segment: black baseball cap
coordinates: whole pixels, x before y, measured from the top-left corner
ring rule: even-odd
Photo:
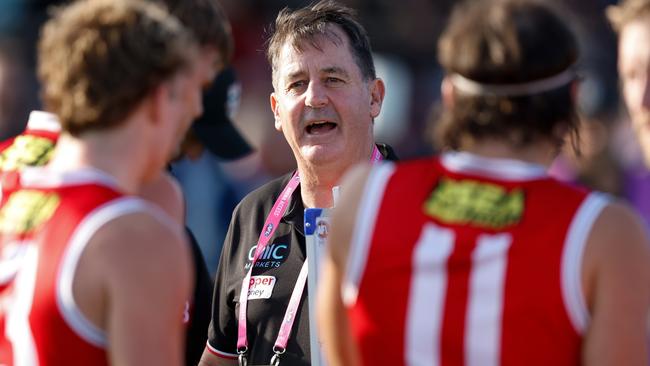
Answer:
[[[230,116],[239,104],[241,88],[237,80],[236,75],[232,67],[228,67],[217,76],[209,89],[204,92],[203,99],[203,114],[192,124],[192,129],[195,136],[210,152],[223,159],[231,160],[240,158],[252,152],[252,148],[232,123]]]

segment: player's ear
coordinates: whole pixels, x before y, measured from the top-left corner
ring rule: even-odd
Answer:
[[[380,114],[383,101],[385,94],[385,85],[382,79],[377,78],[371,82],[370,89],[370,97],[371,95],[370,104],[370,109],[371,117],[374,119]]]
[[[578,102],[579,84],[579,80],[573,80],[570,85],[571,98],[576,105]]]
[[[270,94],[270,101],[271,109],[272,109],[275,121],[274,124],[276,129],[280,132],[282,132],[282,126],[279,114],[279,104],[276,97],[275,92],[274,92]]]
[[[165,116],[165,112],[166,104],[169,100],[171,91],[170,86],[167,82],[163,82],[156,87],[152,89],[147,97],[143,99],[142,103],[148,115],[150,121],[157,123]]]
[[[441,93],[443,105],[445,108],[449,108],[453,107],[454,103],[454,87],[453,85],[447,76],[445,76],[442,81],[441,86]]]

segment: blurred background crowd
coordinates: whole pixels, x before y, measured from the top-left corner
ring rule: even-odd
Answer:
[[[286,6],[293,8],[306,5],[310,1],[292,0],[220,0],[232,23],[235,42],[233,65],[241,85],[241,98],[232,118],[234,123],[255,150],[251,155],[230,162],[215,156],[210,157],[211,180],[199,176],[180,177],[188,198],[188,223],[202,243],[213,243],[217,250],[223,240],[232,209],[246,193],[275,177],[295,168],[295,163],[285,139],[273,128],[273,117],[269,105],[269,95],[272,91],[270,68],[264,54],[266,34],[278,11]],[[387,90],[383,109],[375,127],[376,140],[392,145],[402,160],[428,154],[436,149],[431,137],[439,98],[442,73],[436,62],[436,42],[455,0],[341,0],[343,4],[358,10],[362,22],[368,31],[375,55],[378,76],[385,80]],[[553,174],[563,179],[576,182],[626,198],[650,221],[650,175],[643,164],[626,115],[620,104],[616,66],[616,37],[605,20],[604,10],[613,0],[551,0],[564,9],[581,42],[582,57],[580,66],[583,78],[579,93],[579,99],[583,120],[580,146],[581,156],[561,155],[552,168]],[[23,130],[30,109],[40,109],[35,71],[35,44],[40,26],[47,16],[48,6],[64,2],[60,0],[1,0],[0,5],[0,138],[4,139]],[[214,273],[218,256],[207,254],[208,267]]]

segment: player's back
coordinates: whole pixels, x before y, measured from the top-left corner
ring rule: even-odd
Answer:
[[[457,365],[578,365],[580,358],[581,334],[584,330],[588,316],[581,289],[581,255],[591,224],[607,201],[602,197],[558,182],[546,176],[542,167],[514,161],[487,159],[464,153],[397,165],[385,165],[371,173],[360,208],[348,263],[344,298],[350,309],[353,334],[359,343],[364,364]]]
[[[3,251],[0,260],[2,289],[0,295],[0,365],[107,365],[105,333],[83,315],[73,295],[73,282],[79,260],[91,236],[107,222],[125,213],[146,210],[146,204],[139,199],[125,196],[118,190],[111,177],[93,169],[56,173],[40,168],[28,168],[21,173],[8,173],[3,176],[3,195],[0,208],[0,245]]]

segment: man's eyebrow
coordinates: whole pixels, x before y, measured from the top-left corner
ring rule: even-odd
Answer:
[[[326,74],[336,74],[348,77],[349,75],[347,71],[340,67],[334,66],[330,66],[332,67],[327,67],[323,69],[320,71]]]
[[[305,75],[305,72],[301,70],[297,70],[299,71],[290,72],[287,76],[287,80],[293,80],[301,77]]]
[[[345,77],[349,77],[349,73],[344,69],[340,67],[336,66],[331,66],[320,69],[320,73],[324,74],[328,74],[341,75]],[[294,80],[303,77],[307,74],[304,70],[298,70],[297,71],[291,72],[286,75],[286,80]]]

